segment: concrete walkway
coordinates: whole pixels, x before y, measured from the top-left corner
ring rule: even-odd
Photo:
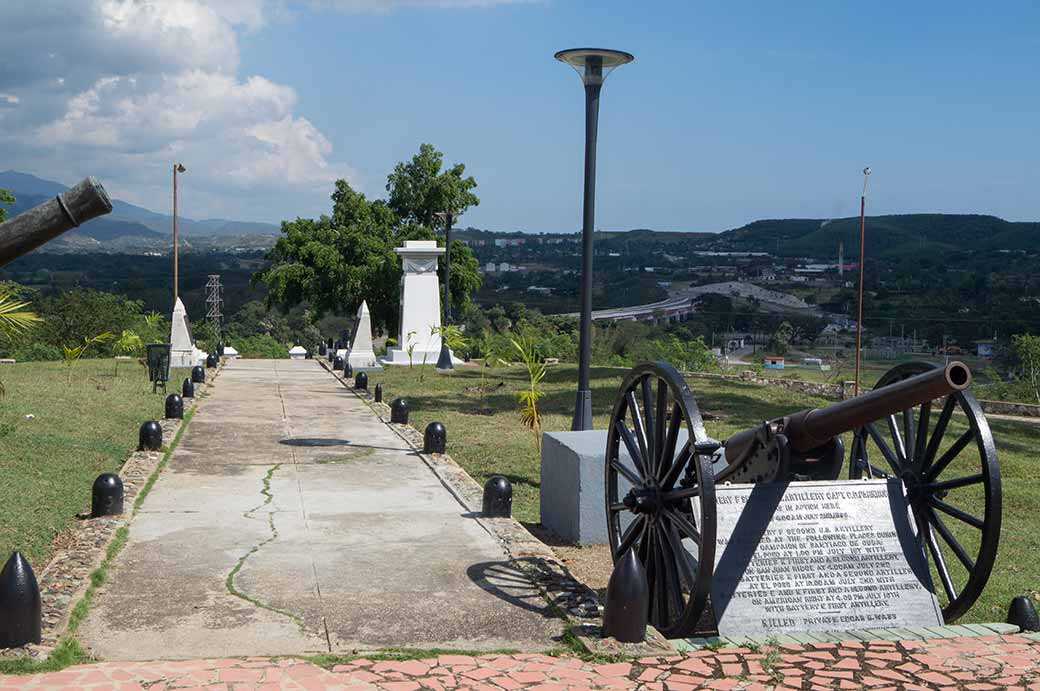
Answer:
[[[35,689],[115,689],[160,691],[166,689],[348,689],[354,691],[589,691],[593,690],[684,691],[926,691],[933,689],[956,691],[1040,691],[1040,640],[1007,635],[900,642],[880,641],[787,645],[757,649],[731,648],[698,651],[684,656],[657,657],[598,664],[574,658],[539,655],[445,655],[421,660],[377,661],[361,658],[326,670],[297,659],[216,659],[179,662],[115,663],[77,666],[57,673],[0,678],[0,688]]]
[[[363,404],[313,361],[240,361],[230,363],[192,421],[167,467],[130,526],[130,538],[80,632],[85,646],[104,660],[131,660],[312,654],[394,647],[543,651],[557,646],[562,623],[550,615],[540,594],[508,561],[500,543],[464,510],[417,455]]]

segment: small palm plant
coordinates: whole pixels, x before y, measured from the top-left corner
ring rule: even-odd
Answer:
[[[84,338],[84,342],[77,346],[63,346],[63,352],[64,360],[67,372],[67,386],[71,384],[73,369],[87,349],[92,345],[102,343],[110,340],[114,335],[110,332],[104,332],[92,338]]]
[[[489,412],[486,405],[487,385],[487,370],[493,367],[508,366],[507,355],[502,348],[500,340],[491,338],[489,331],[485,330],[481,337],[481,347],[484,355],[481,370],[481,378],[479,387],[480,399],[480,410],[482,414]]]
[[[143,342],[139,335],[132,330],[123,330],[120,337],[115,344],[116,351],[129,356],[135,355],[140,353],[144,347]],[[116,360],[115,371],[115,376],[118,376],[119,360]]]
[[[510,340],[526,369],[528,376],[528,383],[526,388],[516,393],[522,423],[536,434],[536,443],[539,455],[541,450],[540,415],[538,408],[538,402],[545,394],[542,384],[546,375],[546,366],[537,355],[534,340],[528,336],[521,336]]]
[[[42,320],[37,314],[27,309],[29,302],[20,299],[15,291],[8,288],[0,288],[0,335],[10,338],[27,330]],[[0,397],[4,396],[5,390],[0,381]]]
[[[448,347],[449,351],[455,352],[460,351],[466,348],[468,344],[467,340],[463,337],[463,332],[459,326],[446,324],[439,327],[433,327],[432,333],[439,334],[443,343]],[[453,368],[452,370],[448,370],[449,374],[454,372]]]
[[[412,369],[413,365],[413,356],[415,345],[414,338],[416,334],[416,330],[412,330],[407,333],[406,338],[407,341],[406,348],[409,360],[409,368]]]

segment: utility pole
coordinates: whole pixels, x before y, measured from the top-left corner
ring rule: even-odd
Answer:
[[[178,254],[179,249],[177,215],[178,188],[177,183],[177,174],[186,172],[186,168],[180,163],[173,164],[173,266],[174,278],[173,282],[174,300],[175,305],[179,296]]]
[[[854,395],[858,396],[860,387],[862,331],[863,325],[862,320],[864,272],[865,266],[865,195],[868,177],[871,173],[870,167],[865,167],[863,171],[864,178],[863,189],[861,196],[861,218],[859,264],[857,330],[855,364],[855,372]]]

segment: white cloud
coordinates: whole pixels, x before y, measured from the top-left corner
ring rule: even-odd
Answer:
[[[464,8],[487,7],[496,5],[528,3],[539,0],[305,0],[308,5],[317,9],[329,9],[338,11],[355,13],[372,12],[388,12],[396,9],[411,8]]]
[[[358,179],[324,134],[299,112],[295,90],[258,75],[240,75],[239,35],[306,9],[375,13],[408,7],[473,7],[529,0],[56,0],[5,4],[0,32],[0,146],[4,165],[70,183],[87,174],[99,176],[112,194],[158,210],[169,209],[169,168],[176,159],[188,167],[184,196],[199,201],[189,215],[231,214],[250,219],[279,220],[288,206],[303,216],[327,211],[333,181],[340,177]]]
[[[194,198],[193,216],[234,215],[279,221],[273,200],[298,199],[301,214],[325,211],[334,179],[357,177],[347,165],[333,161],[331,142],[308,120],[297,112],[297,95],[291,87],[260,76],[240,76],[238,34],[264,25],[268,4],[262,0],[68,0],[60,23],[54,5],[16,7],[0,33],[0,150],[5,150],[4,165],[69,182],[88,174],[98,175],[113,194],[159,210],[169,208],[169,168],[176,159],[190,168],[184,180],[185,198]]]

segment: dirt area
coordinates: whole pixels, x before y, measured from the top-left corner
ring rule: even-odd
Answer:
[[[525,527],[537,538],[550,547],[560,560],[577,580],[596,591],[602,603],[613,566],[613,562],[608,545],[589,545],[583,546],[567,543],[540,524],[524,523]]]

